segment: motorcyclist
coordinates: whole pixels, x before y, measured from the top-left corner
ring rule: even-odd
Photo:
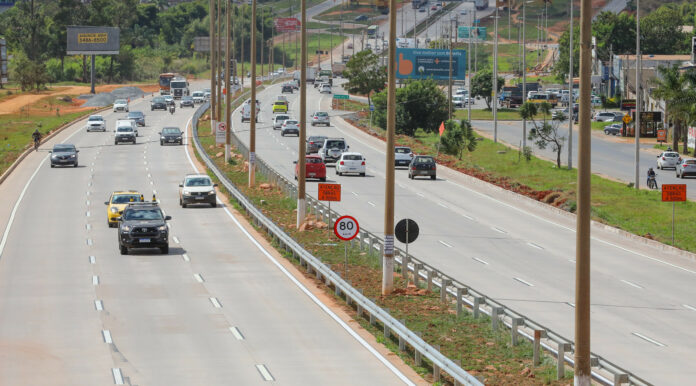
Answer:
[[[34,143],[34,147],[37,148],[41,140],[42,135],[38,129],[38,128],[32,133],[32,138]]]
[[[665,151],[671,152],[672,150],[671,146],[668,146],[667,150]]]
[[[647,183],[648,187],[651,187],[650,181],[653,180],[655,180],[656,176],[656,174],[652,167],[650,167],[647,172]]]
[[[173,104],[169,106],[169,111],[172,115],[175,111],[175,105]]]

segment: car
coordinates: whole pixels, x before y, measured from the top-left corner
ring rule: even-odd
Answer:
[[[162,97],[164,98],[167,105],[168,106],[175,105],[175,100],[173,96],[169,95],[166,95]]]
[[[150,104],[151,104],[151,111],[158,110],[167,110],[167,103],[164,97],[160,96],[158,96],[153,98]]]
[[[134,120],[137,126],[143,126],[143,128],[146,124],[145,119],[145,115],[140,111],[130,111],[127,116],[127,119]]]
[[[180,108],[187,107],[195,108],[195,102],[192,96],[183,96],[181,99],[180,104]]]
[[[203,91],[194,91],[191,96],[195,104],[199,104],[203,103],[206,98],[205,99],[205,95]]]
[[[395,166],[408,166],[412,160],[414,155],[410,147],[402,146],[395,146]]]
[[[436,180],[436,162],[432,156],[420,155],[415,155],[413,159],[409,165],[409,169],[408,178],[413,179],[417,176],[429,176],[432,180]]]
[[[166,221],[170,220],[172,216],[165,216],[156,202],[134,202],[127,205],[119,218],[118,242],[121,255],[127,255],[132,248],[158,248],[162,254],[168,254],[169,250],[168,238],[169,230]]]
[[[622,125],[620,124],[612,124],[604,127],[603,132],[607,135],[611,134],[612,135],[619,135],[622,129]]]
[[[127,118],[129,119],[120,119],[116,121],[115,127],[117,128],[120,126],[129,125],[132,127],[136,137],[140,136],[139,135],[137,122],[133,119],[131,118]]]
[[[210,88],[206,88],[202,91],[204,92],[204,96],[206,100],[209,100],[211,96],[211,90]]]
[[[190,204],[208,204],[213,207],[217,205],[215,188],[219,185],[212,182],[211,178],[205,174],[187,174],[179,187],[179,203],[181,207],[185,208]]]
[[[299,137],[299,121],[292,119],[288,119],[283,122],[283,123],[281,127],[281,136],[284,136],[288,134],[295,134]]]
[[[108,227],[118,227],[118,218],[127,205],[132,202],[143,202],[144,198],[142,194],[134,190],[127,190],[125,191],[115,191],[111,193],[109,200],[103,203],[107,206],[107,223]]]
[[[113,112],[124,111],[124,112],[128,112],[129,111],[129,107],[128,102],[126,99],[118,99],[114,101],[113,108]]]
[[[272,110],[274,114],[277,113],[287,113],[288,109],[288,107],[287,102],[279,101],[275,101],[277,102],[274,102]]]
[[[284,84],[281,89],[281,93],[290,93],[292,94],[294,92],[293,87],[292,85],[288,84]]]
[[[433,5],[431,8],[431,10],[435,11],[439,8],[435,5]]]
[[[282,125],[286,120],[291,119],[290,115],[284,114],[275,114],[273,120],[273,127],[275,131],[275,129],[279,129],[283,126]]]
[[[74,167],[78,167],[78,156],[79,150],[77,150],[73,144],[56,144],[50,152],[51,153],[50,162],[50,167],[52,168],[56,166],[65,166],[70,165]]]
[[[325,136],[309,136],[306,140],[306,153],[308,154],[317,153],[319,149],[324,142],[324,140],[328,138]]]
[[[311,115],[311,126],[314,126],[322,124],[328,126],[326,127],[330,126],[330,118],[327,112],[321,111],[317,111]]]
[[[419,10],[417,11],[422,13],[426,12],[426,8],[425,7],[421,7],[418,9]]]
[[[117,145],[123,142],[131,142],[132,144],[136,144],[136,134],[134,128],[132,124],[127,124],[128,121],[119,121],[115,130],[114,140],[114,144]]]
[[[460,15],[467,15],[468,13],[469,12],[465,9],[461,10],[460,11]]]
[[[356,16],[353,20],[357,22],[364,21],[368,20],[368,16],[363,14],[362,15]]]
[[[331,85],[327,83],[324,83],[319,86],[320,93],[327,93],[331,94],[332,92]]]
[[[348,43],[346,47],[348,49],[353,49],[353,43]]]
[[[600,107],[602,106],[602,102],[601,98],[597,96],[593,96],[591,99],[591,105],[594,107]]]
[[[683,178],[687,175],[696,175],[696,159],[685,159],[678,163],[676,169],[675,167],[676,173],[676,178]]]
[[[345,139],[341,138],[327,138],[322,145],[318,152],[320,156],[325,164],[334,163],[339,159],[341,154],[349,149],[349,147],[346,143]]]
[[[365,45],[365,49],[368,50],[372,50],[372,45],[369,43],[368,43]]]
[[[683,161],[679,153],[672,151],[665,151],[657,156],[657,169],[672,168],[677,169],[677,165]]]
[[[616,116],[613,112],[597,112],[595,115],[594,120],[598,122],[613,122]]]
[[[106,130],[106,123],[104,119],[101,115],[90,115],[87,121],[86,130],[87,132],[94,131],[101,131],[105,132]]]
[[[323,182],[327,181],[326,180],[326,167],[322,160],[320,156],[314,155],[306,155],[305,160],[305,178],[313,178],[318,179]],[[294,177],[297,181],[299,174],[299,164],[294,160],[295,168]]]
[[[465,102],[464,101],[464,96],[462,95],[456,95],[452,97],[452,105],[455,107],[463,107]]]
[[[366,176],[366,159],[360,153],[354,152],[344,152],[337,161],[335,167],[335,171],[337,175],[341,176],[347,173],[354,173],[362,176]]]
[[[160,133],[159,131],[160,137],[160,145],[162,146],[169,143],[177,143],[182,146],[183,142],[183,134],[178,127],[164,127]]]

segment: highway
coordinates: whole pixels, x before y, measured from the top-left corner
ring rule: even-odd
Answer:
[[[0,384],[69,385],[137,384],[142,385],[258,385],[273,380],[278,384],[297,385],[320,384],[414,384],[318,299],[314,284],[308,288],[306,278],[296,279],[274,251],[268,250],[266,242],[254,240],[254,231],[227,205],[183,209],[178,206],[178,183],[195,169],[183,146],[160,147],[157,132],[164,126],[186,127],[194,109],[177,109],[176,114],[149,111],[149,97],[131,102],[131,110],[144,110],[147,121],[136,144],[113,145],[113,133],[84,132],[84,120],[67,129],[25,159],[0,187],[0,323]],[[105,202],[113,190],[137,189],[149,200],[155,191],[165,213],[170,216],[170,254],[161,256],[157,250],[136,250],[122,257],[117,248],[117,230],[107,228]],[[49,147],[58,142],[74,143],[80,151],[78,168],[50,168],[47,160]],[[117,118],[126,114],[103,112],[111,131]]]
[[[409,249],[411,253],[470,286],[522,313],[568,338],[573,340],[574,296],[575,218],[509,194],[460,174],[440,167],[437,180],[408,180],[406,170],[396,171],[396,219],[412,218],[420,224],[421,236]],[[594,226],[592,237],[592,351],[654,383],[676,385],[689,383],[696,375],[690,360],[696,353],[696,334],[691,327],[696,321],[696,261],[637,242],[629,237]],[[328,167],[328,181],[342,183],[342,201],[332,207],[340,213],[355,216],[363,229],[382,234],[385,166],[384,143],[351,127],[335,116],[340,113],[330,111],[331,94],[320,95],[310,86],[308,93],[308,115],[317,110],[329,111],[333,117],[331,127],[308,127],[308,135],[323,135],[346,138],[351,151],[361,152],[367,159],[367,177],[338,176]],[[257,127],[257,155],[288,178],[292,180],[298,144],[296,137],[283,137],[271,127],[271,102],[281,90],[277,85],[260,92],[261,117]],[[239,111],[234,113],[232,126],[244,142],[248,143],[249,125],[240,123]],[[292,115],[299,116],[298,93],[289,96]],[[316,182],[308,182],[308,193],[316,197]]]

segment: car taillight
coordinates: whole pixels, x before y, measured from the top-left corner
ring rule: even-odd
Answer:
[[[342,161],[341,160],[340,165],[344,165],[344,162]]]
[[[310,140],[309,144],[312,145],[315,143],[311,141]]]
[[[365,161],[362,161],[361,165],[364,166],[365,165]]]
[[[436,170],[436,165],[432,165],[431,170]]]
[[[665,159],[664,155],[662,158],[663,162]]]

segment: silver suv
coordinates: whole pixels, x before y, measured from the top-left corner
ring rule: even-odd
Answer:
[[[311,126],[315,126],[321,124],[328,126],[330,126],[330,120],[329,116],[327,112],[320,111],[314,112],[311,117]]]
[[[318,152],[322,160],[325,164],[330,163],[335,163],[340,158],[341,154],[349,149],[349,147],[346,142],[343,138],[326,138],[322,146]]]

